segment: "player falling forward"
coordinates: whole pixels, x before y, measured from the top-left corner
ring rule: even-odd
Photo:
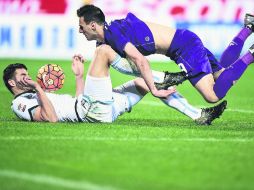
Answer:
[[[153,95],[161,98],[163,94],[159,94],[155,86],[152,74],[147,60],[144,56],[150,55],[156,53],[166,55],[176,62],[181,69],[186,72],[186,76],[191,83],[201,94],[207,102],[214,103],[222,99],[235,82],[239,79],[246,69],[248,65],[254,61],[254,45],[250,47],[249,51],[239,58],[243,45],[248,36],[254,31],[254,16],[246,13],[245,22],[245,26],[234,39],[224,53],[219,63],[212,53],[208,49],[203,46],[202,42],[198,36],[189,30],[176,29],[149,22],[144,22],[131,13],[127,14],[126,18],[112,21],[109,25],[105,21],[105,16],[101,10],[93,5],[86,5],[77,10],[77,14],[79,18],[79,31],[84,34],[87,40],[96,40],[99,44],[104,43],[109,45],[122,57],[127,58],[133,62],[137,67]],[[115,65],[120,69],[122,69],[121,61]]]
[[[138,78],[128,82],[112,90],[112,86],[109,71],[109,65],[116,60],[116,54],[109,46],[103,45],[96,49],[95,56],[90,66],[85,83],[83,79],[84,70],[83,63],[83,58],[80,56],[74,56],[72,64],[72,69],[76,78],[76,96],[74,98],[67,94],[61,95],[50,93],[45,93],[41,88],[38,83],[32,80],[28,74],[26,66],[22,64],[10,64],[4,71],[3,78],[6,86],[15,97],[12,103],[12,110],[17,116],[25,120],[32,121],[39,121],[60,122],[64,121],[81,122],[112,122],[119,116],[126,112],[131,111],[131,108],[141,100],[149,91],[142,78]],[[221,104],[212,108],[203,109],[202,115],[196,119],[200,124],[209,124],[216,118],[222,114],[226,106],[226,102],[222,102]],[[175,90],[168,90],[172,94]]]

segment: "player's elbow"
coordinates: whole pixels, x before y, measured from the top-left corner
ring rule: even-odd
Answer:
[[[58,118],[56,114],[55,113],[51,113],[53,114],[48,115],[48,121],[54,123],[58,122]]]
[[[58,118],[56,117],[52,118],[49,120],[49,122],[54,123],[58,122]]]
[[[50,114],[42,114],[41,117],[43,121],[54,123],[58,122],[58,118],[57,118],[56,114],[52,114],[54,113]]]

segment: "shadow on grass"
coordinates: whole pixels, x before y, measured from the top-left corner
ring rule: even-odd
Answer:
[[[77,128],[84,127],[108,127],[113,128],[119,126],[129,127],[133,128],[148,127],[171,128],[197,129],[207,130],[234,131],[254,131],[254,126],[252,122],[244,121],[241,120],[232,122],[220,120],[216,120],[212,125],[208,126],[202,126],[195,124],[195,122],[189,119],[154,119],[132,118],[127,119],[125,118],[120,118],[113,123],[81,123],[63,122],[55,124],[56,123],[40,122],[34,122],[24,121],[17,118],[6,118],[0,117],[0,126],[5,127],[43,127],[79,127]]]

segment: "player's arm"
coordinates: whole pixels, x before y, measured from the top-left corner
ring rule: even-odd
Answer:
[[[173,93],[175,91],[171,90],[157,90],[157,88],[155,87],[153,78],[151,70],[149,64],[147,60],[137,49],[134,45],[129,42],[125,45],[125,46],[124,50],[128,58],[135,63],[138,68],[140,72],[142,77],[153,95],[157,97],[166,97]]]
[[[36,121],[44,121],[53,122],[57,122],[58,120],[55,110],[52,104],[38,83],[32,80],[31,79],[31,78],[26,77],[20,82],[24,84],[23,85],[29,86],[33,88],[36,91],[39,102],[39,106],[36,108],[35,109],[33,116],[33,120]]]
[[[82,55],[78,54],[80,55],[74,55],[72,59],[72,70],[75,76],[76,82],[76,97],[77,97],[81,94],[83,93],[84,89],[84,78],[83,80],[84,74],[84,60],[82,56]]]

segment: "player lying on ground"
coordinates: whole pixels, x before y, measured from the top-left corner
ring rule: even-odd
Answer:
[[[98,44],[109,44],[121,57],[125,57],[134,62],[140,72],[151,92],[155,96],[162,97],[156,89],[148,61],[144,56],[150,55],[156,53],[166,55],[176,62],[181,69],[186,72],[186,76],[191,83],[201,94],[207,102],[214,103],[222,99],[235,82],[239,79],[246,69],[248,65],[254,62],[254,45],[250,47],[249,51],[239,58],[243,45],[248,36],[254,31],[254,16],[246,13],[245,21],[245,25],[224,53],[219,63],[214,56],[203,44],[199,37],[189,30],[176,29],[149,22],[144,22],[131,13],[130,13],[123,19],[113,21],[109,24],[106,23],[104,14],[99,8],[92,5],[86,5],[77,10],[77,14],[79,18],[79,32],[84,34],[87,40],[96,40]],[[119,68],[122,67],[119,63]]]
[[[69,95],[59,95],[51,93],[45,93],[38,84],[32,80],[28,74],[26,66],[22,64],[10,64],[4,71],[3,78],[6,86],[15,97],[12,103],[12,110],[20,118],[31,121],[44,121],[55,122],[59,121],[86,122],[112,122],[119,116],[126,112],[130,112],[132,107],[140,101],[149,91],[142,78],[138,78],[128,82],[112,90],[112,86],[109,71],[109,66],[116,58],[116,53],[108,46],[104,45],[96,48],[95,56],[92,62],[91,62],[85,82],[84,83],[83,77],[84,69],[81,56],[74,56],[72,65],[72,69],[76,78],[76,97],[72,97]],[[210,108],[202,109],[202,114],[195,120],[200,124],[209,124],[216,118],[222,114],[226,106],[226,102],[223,102],[217,106]],[[168,90],[169,95],[175,91],[173,90]]]

